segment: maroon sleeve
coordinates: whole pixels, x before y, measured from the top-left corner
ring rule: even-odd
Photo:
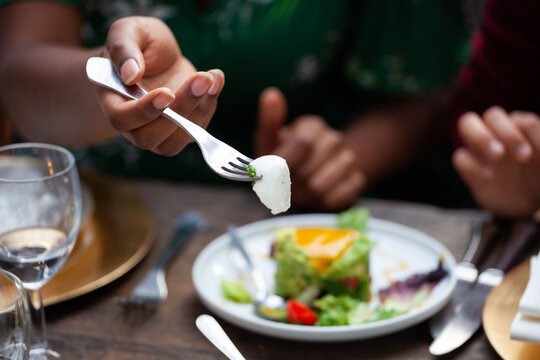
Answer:
[[[471,57],[469,61],[460,72],[455,100],[455,118],[467,111],[475,111],[481,113],[489,107],[495,105],[499,105],[508,111],[517,110],[526,110],[540,113],[540,0],[486,0],[484,11],[479,29],[474,34],[471,45]]]

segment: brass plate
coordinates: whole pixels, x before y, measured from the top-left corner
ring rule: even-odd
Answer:
[[[80,233],[74,249],[61,270],[43,289],[43,299],[45,305],[55,304],[87,293],[105,285],[117,279],[131,269],[146,255],[152,244],[154,236],[154,224],[150,212],[144,203],[128,184],[120,180],[108,177],[92,171],[80,171],[81,180],[91,195],[91,206],[86,207],[86,211],[90,212],[83,220]],[[87,194],[82,200],[89,199]]]
[[[520,299],[525,289],[529,276],[529,259],[508,273],[501,284],[492,291],[486,300],[483,313],[483,324],[486,335],[491,344],[496,351],[503,359],[510,360],[536,360],[540,359],[540,344],[529,343],[510,339],[510,332],[511,324],[517,312]]]

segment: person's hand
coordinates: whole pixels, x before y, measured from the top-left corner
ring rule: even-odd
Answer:
[[[217,69],[206,72],[197,72],[191,62],[183,56],[176,40],[169,28],[160,19],[145,17],[127,17],[116,21],[112,24],[107,37],[105,56],[110,57],[117,69],[123,82],[128,85],[139,83],[150,92],[139,100],[129,100],[111,91],[100,88],[99,93],[101,104],[113,127],[120,132],[130,141],[140,147],[161,154],[169,156],[177,154],[192,139],[182,129],[160,115],[165,108],[169,107],[197,124],[206,127],[214,113],[217,105],[217,98],[224,85],[224,73]]]
[[[365,184],[365,178],[356,165],[354,152],[346,146],[342,133],[329,127],[322,118],[312,115],[305,115],[298,118],[289,126],[285,126],[285,121],[287,117],[287,104],[284,95],[278,90],[274,88],[268,88],[260,95],[258,124],[255,141],[257,156],[271,153],[282,157],[286,160],[291,172],[292,192],[292,202],[295,207],[336,211],[344,209],[354,204]]]
[[[466,113],[458,121],[458,131],[463,140],[465,147],[456,150],[453,156],[453,164],[471,190],[473,195],[480,206],[501,216],[514,217],[530,215],[540,206],[540,118],[533,113],[513,112],[509,114],[499,107],[493,107],[484,112],[482,119],[476,113]]]

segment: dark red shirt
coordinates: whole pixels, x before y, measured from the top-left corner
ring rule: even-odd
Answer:
[[[467,111],[473,111],[481,113],[492,105],[499,105],[508,111],[517,110],[525,110],[540,113],[540,0],[487,0],[480,25],[473,37],[471,47],[471,58],[461,71],[458,82],[455,108],[457,117]]]

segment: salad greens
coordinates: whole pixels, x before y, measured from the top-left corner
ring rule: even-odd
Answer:
[[[348,325],[384,320],[405,313],[418,306],[428,298],[433,287],[447,275],[447,271],[442,267],[441,261],[435,270],[425,273],[413,275],[405,280],[394,282],[388,287],[379,291],[378,296],[379,304],[374,304],[360,301],[347,295],[336,296],[331,294],[327,294],[314,302],[314,307],[319,311],[318,320],[316,325],[325,326]]]
[[[307,253],[296,241],[294,228],[279,229],[273,255],[277,264],[275,293],[289,299],[287,303],[287,317],[283,320],[294,324],[324,326],[352,325],[388,319],[407,312],[418,306],[430,296],[432,290],[447,274],[440,260],[437,268],[429,272],[415,274],[403,280],[393,282],[386,288],[380,290],[371,297],[369,266],[369,254],[373,243],[365,236],[369,214],[365,209],[355,207],[338,215],[337,228],[357,230],[358,234],[351,241],[350,245],[341,255],[322,270],[313,265]],[[222,286],[223,296],[230,300],[241,303],[253,302],[253,298],[241,284],[223,279]]]
[[[250,177],[254,177],[257,176],[255,168],[250,164],[248,164],[246,170],[247,172]]]
[[[361,233],[365,234],[367,231],[367,224],[370,216],[369,212],[365,209],[360,207],[353,207],[337,215],[337,227],[340,228],[354,229]]]
[[[369,300],[370,293],[369,254],[372,247],[372,242],[365,234],[369,213],[363,208],[353,208],[338,215],[337,228],[350,230],[349,236],[353,236],[351,243],[336,259],[330,260],[324,259],[327,266],[322,267],[314,265],[314,259],[310,258],[306,250],[297,242],[297,228],[286,228],[278,230],[274,255],[277,265],[277,269],[275,277],[276,283],[276,294],[286,297],[297,297],[308,285],[316,285],[326,292],[334,294],[346,294],[361,300]],[[325,239],[323,243],[328,242],[333,239]],[[317,236],[323,237],[323,233]]]
[[[223,279],[221,284],[222,288],[222,293],[225,298],[238,303],[249,303],[253,302],[253,299],[249,292],[246,290],[242,284],[232,281]]]
[[[388,288],[380,290],[378,294],[380,303],[387,308],[391,308],[405,312],[425,301],[430,294],[432,289],[448,274],[447,270],[443,268],[441,259],[437,268],[427,273],[422,273],[413,275],[404,280],[392,283]]]

